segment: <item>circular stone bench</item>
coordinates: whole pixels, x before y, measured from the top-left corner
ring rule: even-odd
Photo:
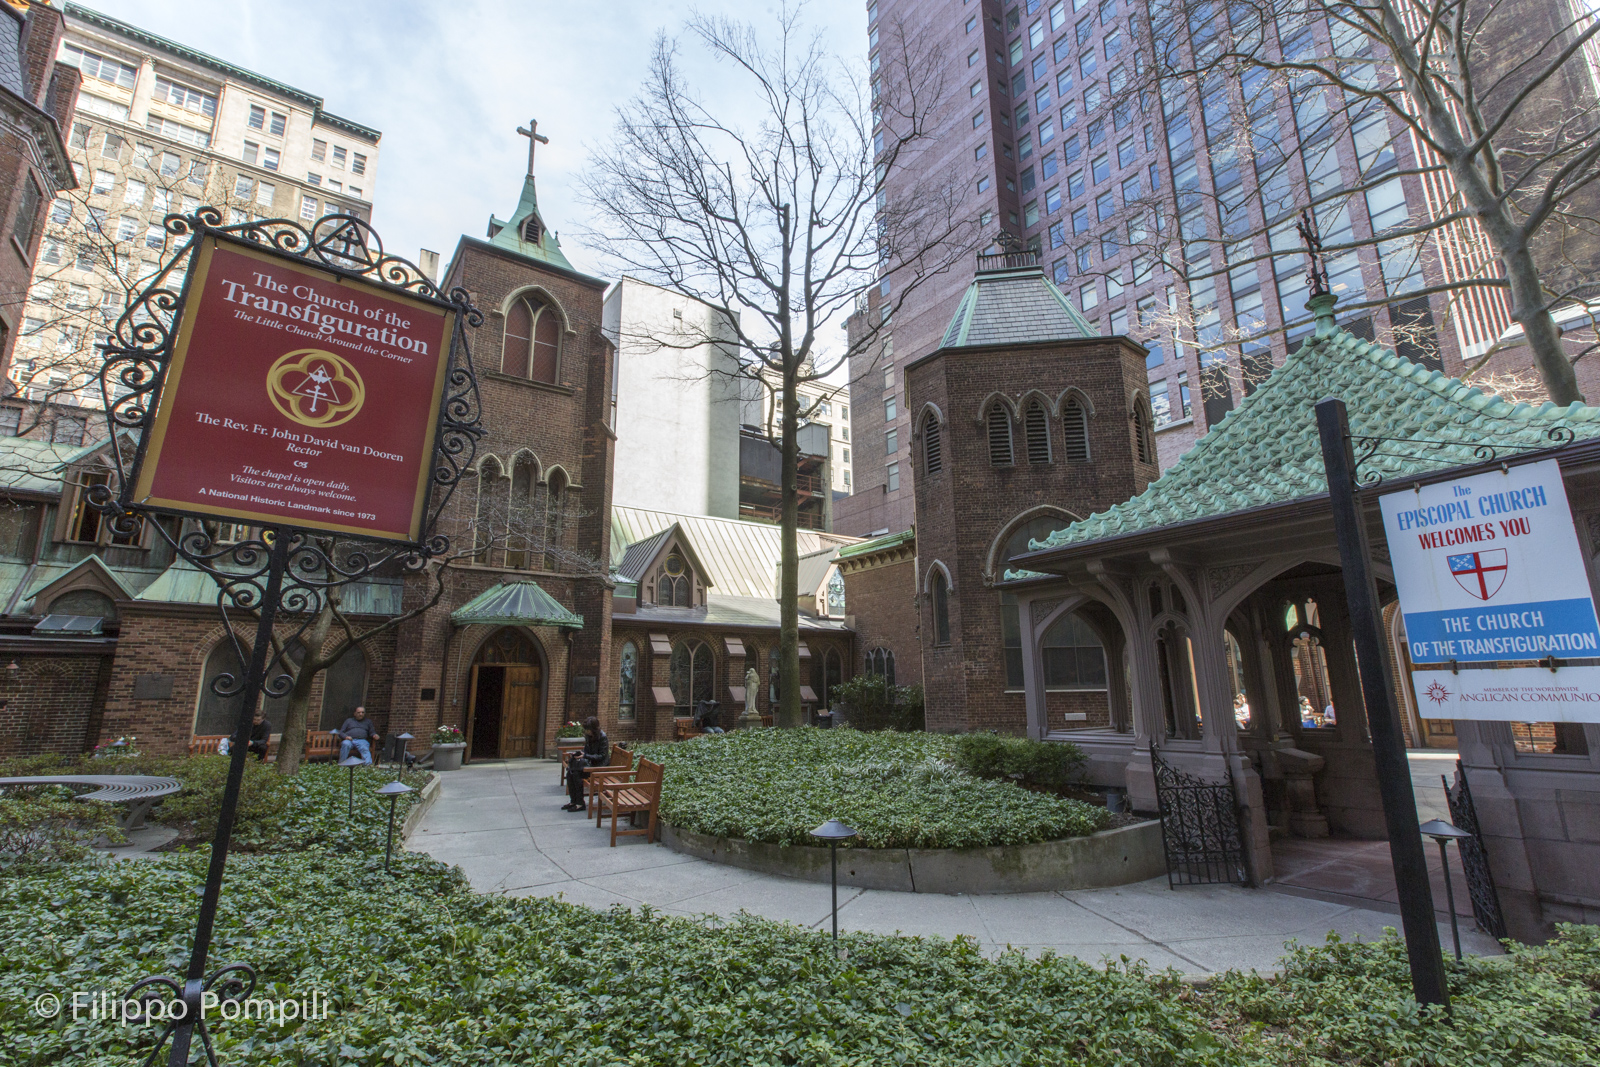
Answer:
[[[962,849],[844,848],[839,849],[839,883],[859,888],[946,894],[994,894],[1099,888],[1129,884],[1167,873],[1159,820],[1151,820],[1082,837],[1020,845]],[[704,835],[661,823],[661,841],[673,850],[707,860],[779,876],[827,883],[830,878],[829,847],[798,845],[786,846]]]

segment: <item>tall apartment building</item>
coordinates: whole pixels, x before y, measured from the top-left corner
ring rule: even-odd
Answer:
[[[60,443],[79,443],[88,420],[70,409],[99,403],[97,343],[104,341],[134,292],[171,247],[162,218],[208,204],[223,209],[225,225],[269,217],[292,218],[309,227],[325,215],[339,213],[369,218],[377,174],[380,132],[324,111],[322,98],[77,5],[67,3],[58,63],[79,69],[82,79],[67,145],[80,188],[53,203],[23,309],[23,326],[10,373],[19,397],[55,412],[38,433]],[[22,302],[22,293],[2,296],[12,306]],[[0,431],[15,419],[1,411]]]
[[[896,114],[894,64],[879,62],[879,49],[903,34],[936,45],[944,94],[936,123],[934,157],[971,175],[960,208],[982,223],[988,251],[1032,252],[1101,334],[1130,336],[1145,344],[1161,465],[1168,466],[1254,387],[1311,327],[1296,214],[1314,199],[1325,244],[1362,240],[1439,215],[1450,189],[1439,179],[1413,176],[1418,151],[1400,125],[1380,109],[1326,91],[1253,76],[1193,86],[1154,82],[1150,3],[1139,0],[877,0],[868,5],[870,60],[881,115]],[[1472,234],[1453,231],[1418,240],[1396,240],[1337,256],[1328,264],[1346,327],[1454,375],[1511,324],[1499,295],[1406,295],[1487,269],[1488,258]],[[899,459],[910,432],[898,368],[934,350],[972,276],[970,267],[923,284],[893,311],[893,329],[853,360],[856,494],[835,511],[838,531],[862,535],[911,526],[910,465]],[[1280,53],[1351,56],[1366,42],[1341,37],[1326,19],[1271,34]],[[1204,50],[1228,7],[1188,3],[1193,25],[1162,16],[1161,41]],[[852,326],[852,340],[893,296],[893,274],[872,291]],[[891,170],[885,178],[889,202],[911,188],[914,178]],[[1337,190],[1360,183],[1368,189],[1340,198]]]
[[[837,384],[815,380],[798,388],[800,411],[809,413],[801,422],[827,427],[830,465],[832,469],[831,488],[834,493],[850,493],[852,488],[852,448],[850,428],[852,391],[849,383]],[[744,403],[743,424],[777,436],[778,424],[774,401],[781,384],[780,376],[764,368],[759,375],[763,386],[749,392]]]
[[[741,383],[736,329],[724,313],[702,302],[625,275],[610,288],[603,307],[604,330],[614,347],[615,502],[630,507],[733,519],[740,517],[740,457]]]

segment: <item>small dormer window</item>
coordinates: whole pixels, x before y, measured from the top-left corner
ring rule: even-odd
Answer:
[[[521,237],[524,242],[538,244],[542,236],[542,227],[537,216],[530,216],[524,223],[521,229]]]
[[[663,565],[663,572],[657,582],[657,605],[662,606],[691,607],[693,585],[683,557],[676,551],[668,555]]]

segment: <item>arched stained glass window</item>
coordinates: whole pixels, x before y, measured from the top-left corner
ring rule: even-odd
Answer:
[[[636,717],[636,695],[638,664],[638,648],[631,640],[623,644],[619,659],[619,721],[633,721]]]

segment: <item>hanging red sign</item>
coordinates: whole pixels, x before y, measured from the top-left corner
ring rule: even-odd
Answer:
[[[211,236],[197,242],[186,302],[133,499],[139,504],[174,512],[223,517],[250,524],[291,526],[413,542],[420,538],[456,312],[451,308],[322,269],[269,250]]]

